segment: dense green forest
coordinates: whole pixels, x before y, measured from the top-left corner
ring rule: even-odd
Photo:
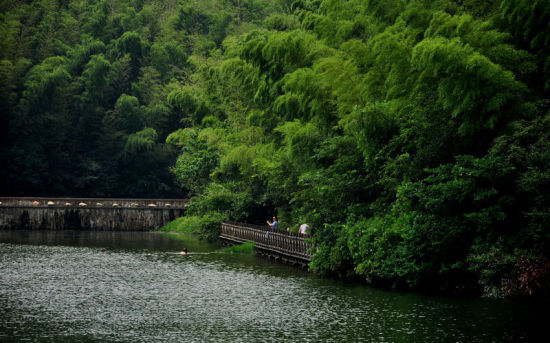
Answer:
[[[168,0],[0,1],[1,182],[3,195],[170,196],[190,197],[189,214],[180,224],[199,228],[204,236],[215,237],[221,219],[262,223],[276,213],[284,227],[309,223],[316,250],[310,269],[320,274],[359,278],[378,285],[456,292],[483,292],[494,295],[548,295],[550,279],[550,0],[346,0]]]
[[[218,51],[226,36],[259,27],[265,17],[280,9],[280,5],[267,0],[257,1],[160,1],[87,0],[77,1],[56,0],[26,1],[1,0],[0,5],[0,67],[1,155],[0,188],[3,195],[87,196],[184,197],[188,190],[177,185],[170,170],[179,152],[174,146],[166,143],[166,137],[176,129],[193,125],[187,109],[170,101],[170,96],[187,87],[195,88],[201,81],[194,76],[209,64],[207,59]],[[190,105],[205,113],[212,111],[196,98]]]

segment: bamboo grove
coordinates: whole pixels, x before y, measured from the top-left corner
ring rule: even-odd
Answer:
[[[358,278],[377,285],[450,292],[484,292],[489,295],[547,295],[550,275],[550,2],[546,0],[520,1],[428,0],[206,0],[155,1],[139,0],[0,1],[0,59],[2,192],[7,194],[113,196],[190,196],[191,202],[183,225],[193,226],[209,237],[216,237],[220,219],[261,223],[276,214],[284,227],[308,222],[316,249],[310,269],[320,274]]]

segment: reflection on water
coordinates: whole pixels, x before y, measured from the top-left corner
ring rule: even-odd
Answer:
[[[74,231],[36,232],[0,231],[0,341],[65,342],[356,342],[473,342],[533,341],[549,318],[538,315],[532,306],[499,301],[434,297],[377,290],[365,286],[318,278],[299,270],[246,255],[229,255],[216,252],[219,247],[206,245],[192,238],[155,233],[132,232],[78,232]],[[186,246],[191,253],[185,256],[176,254]]]

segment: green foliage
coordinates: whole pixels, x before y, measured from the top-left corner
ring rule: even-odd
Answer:
[[[109,74],[111,70],[111,65],[108,60],[105,59],[103,55],[92,55],[90,61],[85,66],[82,76],[86,90],[83,96],[88,100],[97,104],[103,103],[108,97],[110,92],[109,85]]]
[[[459,130],[464,133],[475,132],[485,128],[494,128],[501,116],[506,114],[505,109],[517,110],[514,106],[525,91],[524,86],[515,80],[513,73],[502,68],[456,39],[449,41],[442,38],[426,39],[413,48],[411,63],[420,73],[419,81],[426,84],[434,83],[438,85],[436,91],[438,95],[437,101],[441,103],[443,109],[450,112],[452,117],[457,119],[461,123]]]
[[[291,31],[299,28],[300,23],[296,17],[291,15],[286,15],[282,14],[274,13],[264,19],[264,23],[266,27],[271,30],[284,31]]]
[[[208,29],[211,19],[209,15],[201,10],[197,9],[193,6],[187,6],[185,7],[180,7],[175,27],[176,30],[183,30],[187,33],[192,34],[203,34],[208,33]]]
[[[114,109],[106,114],[105,122],[117,129],[129,133],[134,132],[143,127],[144,120],[142,110],[139,104],[139,100],[133,96],[122,94],[116,101]]]
[[[151,151],[156,143],[158,136],[155,130],[151,128],[146,128],[142,130],[133,134],[129,135],[124,149],[124,154],[136,154],[143,151]]]
[[[191,214],[210,213],[221,213],[223,216],[237,220],[243,221],[252,216],[254,216],[254,210],[255,204],[249,192],[245,191],[234,191],[218,184],[210,184],[208,188],[199,196],[191,200],[189,209]]]
[[[224,253],[237,254],[252,254],[254,253],[255,243],[254,241],[250,241],[238,245],[234,245],[220,250]]]
[[[501,4],[503,26],[510,31],[516,41],[521,47],[526,49],[534,54],[538,66],[538,70],[543,76],[540,81],[535,79],[535,83],[538,87],[541,84],[547,92],[550,88],[550,56],[548,52],[550,49],[550,12],[548,9],[548,2],[544,0],[528,1],[521,1],[503,0]]]
[[[218,1],[192,1],[163,3],[149,0],[131,1],[112,0],[59,1],[41,0],[30,3],[19,1],[3,4],[0,19],[0,51],[1,137],[1,164],[11,166],[2,171],[0,185],[3,194],[21,195],[152,196],[184,196],[190,189],[178,187],[168,170],[175,160],[174,149],[164,141],[170,133],[193,123],[207,126],[220,127],[225,119],[223,111],[206,100],[202,88],[189,92],[192,102],[173,103],[168,95],[191,89],[201,80],[197,69],[231,32],[245,32],[259,26],[241,21],[250,18],[259,23],[277,8],[267,0],[233,3]],[[154,129],[158,138],[148,134]]]
[[[226,220],[225,216],[218,213],[212,212],[205,215],[188,215],[176,219],[161,228],[162,231],[176,232],[181,233],[190,233],[199,235],[203,239],[210,240],[214,240],[218,238],[220,233],[221,221]]]
[[[173,91],[167,96],[168,103],[181,113],[183,117],[187,118],[189,122],[195,125],[199,125],[204,117],[212,113],[207,102],[200,98],[196,93],[197,90],[190,87],[183,87]]]
[[[151,55],[152,65],[160,74],[163,79],[168,80],[173,77],[183,75],[185,69],[190,67],[188,60],[188,56],[183,46],[180,45],[175,42],[171,42],[163,44],[156,43],[151,48]]]
[[[447,1],[324,1],[294,1],[284,14],[273,13],[263,21],[265,28],[226,38],[220,52],[209,52],[208,66],[199,70],[200,87],[183,87],[169,95],[169,102],[191,120],[193,135],[173,134],[172,143],[184,147],[180,159],[180,183],[199,179],[192,173],[209,152],[218,158],[195,184],[196,195],[190,202],[190,213],[224,213],[229,219],[263,223],[275,213],[281,220],[294,226],[307,221],[313,228],[312,240],[317,250],[310,268],[319,273],[361,277],[371,282],[403,287],[432,288],[440,290],[496,289],[500,280],[514,276],[518,249],[540,255],[548,247],[546,196],[538,190],[547,188],[545,171],[548,127],[540,119],[548,108],[533,73],[541,67],[534,49],[518,44],[517,33],[509,31],[510,2]],[[198,139],[204,145],[194,154],[185,149]]]
[[[58,91],[62,87],[70,80],[70,76],[66,68],[66,59],[62,57],[50,57],[45,60],[39,65],[34,66],[28,73],[24,85],[25,89],[21,98],[20,105],[24,111],[30,114],[35,115],[44,109],[50,109]]]
[[[207,184],[210,179],[210,174],[218,162],[218,157],[216,153],[208,148],[194,135],[185,137],[185,130],[181,130],[180,138],[176,138],[176,133],[171,134],[166,141],[172,144],[176,144],[182,147],[182,152],[177,159],[172,171],[176,176],[182,187],[186,188],[195,193],[199,192]]]
[[[422,277],[435,278],[442,274],[448,282],[458,282],[462,276],[462,272],[464,255],[472,244],[473,236],[484,236],[494,228],[502,227],[506,219],[506,209],[510,204],[511,199],[499,191],[511,171],[500,158],[492,157],[477,159],[470,156],[457,156],[457,161],[452,165],[443,165],[433,170],[429,170],[426,178],[416,183],[405,183],[397,189],[398,195],[395,212],[408,219],[408,225],[402,225],[402,231],[404,258],[411,269],[406,272],[412,276],[407,282],[420,283]],[[413,272],[419,272],[421,276],[416,276]]]
[[[511,131],[497,139],[493,148],[491,154],[504,157],[508,164],[514,168],[513,188],[512,192],[517,199],[518,203],[522,203],[524,209],[522,214],[515,212],[515,224],[519,229],[514,237],[515,243],[523,247],[531,247],[537,254],[542,254],[550,248],[550,238],[549,233],[546,229],[550,221],[550,213],[546,210],[550,204],[550,196],[546,190],[550,185],[550,176],[549,172],[550,162],[550,113],[547,112],[531,121],[522,120],[511,123]]]
[[[183,233],[188,233],[199,234],[201,227],[201,217],[197,216],[183,216],[185,217],[180,217],[165,225],[159,230],[164,231]]]

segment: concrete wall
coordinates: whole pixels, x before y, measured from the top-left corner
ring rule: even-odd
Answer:
[[[112,199],[86,198],[0,198],[0,229],[64,230],[68,229],[85,230],[113,230],[146,231],[156,230],[176,218],[184,215],[184,210],[185,201],[178,199]]]

